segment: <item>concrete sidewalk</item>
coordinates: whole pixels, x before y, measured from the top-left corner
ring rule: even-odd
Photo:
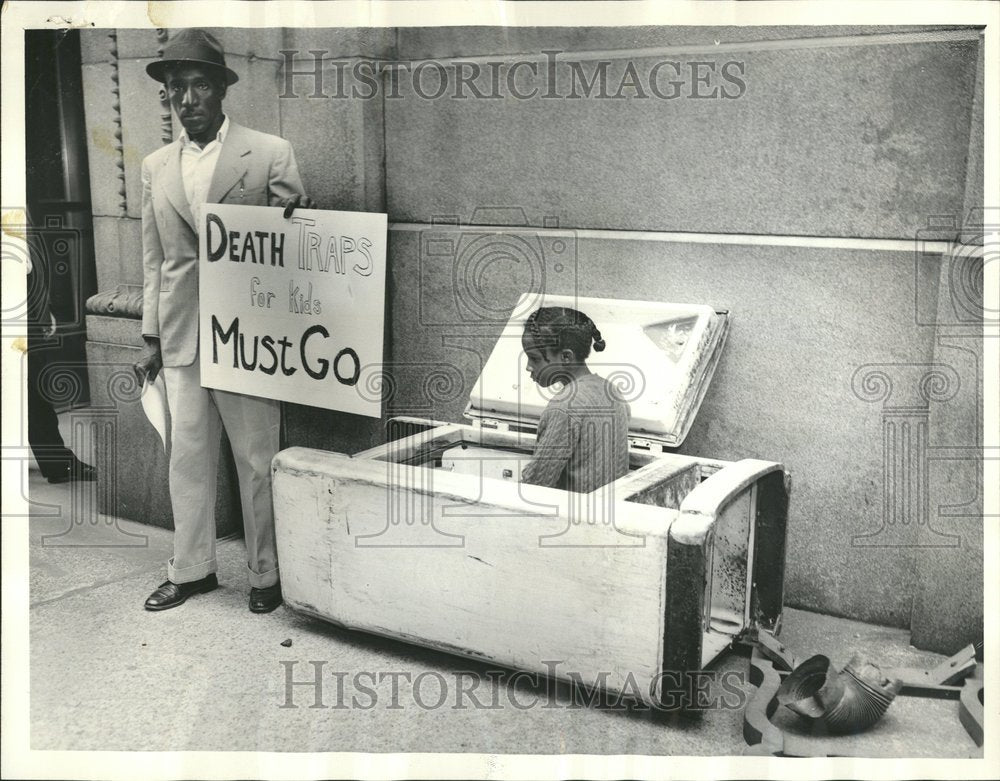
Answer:
[[[160,614],[143,610],[143,600],[165,577],[164,563],[172,547],[170,531],[98,515],[93,509],[95,484],[51,486],[34,471],[30,473],[30,579],[31,748],[36,749],[144,750],[208,750],[553,753],[686,755],[730,755],[743,753],[741,693],[750,695],[747,653],[728,652],[713,668],[720,677],[728,673],[734,707],[709,710],[699,724],[599,707],[573,707],[570,688],[526,681],[463,659],[344,629],[297,615],[285,606],[266,616],[249,613],[242,539],[221,540],[218,547],[220,589]],[[957,702],[899,697],[876,728],[843,744],[872,756],[965,756],[976,749],[957,719]],[[824,652],[840,665],[856,651],[885,666],[935,666],[943,657],[910,648],[906,632],[787,608],[782,640],[801,657]],[[286,687],[288,673],[306,685]],[[322,690],[311,683],[319,669]],[[398,697],[392,697],[392,680],[398,683]]]

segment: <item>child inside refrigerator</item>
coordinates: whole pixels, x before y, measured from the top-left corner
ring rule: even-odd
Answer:
[[[527,370],[533,381],[544,388],[554,388],[555,393],[541,414],[533,457],[521,471],[521,482],[581,493],[588,493],[628,473],[628,430],[630,407],[614,385],[590,370],[586,362],[592,348],[599,353],[607,347],[596,325],[585,313],[566,307],[544,307],[536,310],[527,318],[522,337],[522,347],[528,359]]]

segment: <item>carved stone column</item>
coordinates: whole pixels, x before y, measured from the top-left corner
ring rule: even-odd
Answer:
[[[113,120],[114,126],[113,134],[116,157],[115,164],[118,169],[119,191],[119,211],[121,216],[125,216],[127,212],[126,180],[122,125],[121,105],[119,81],[118,46],[117,40],[118,36],[116,29],[107,34],[110,41],[110,60],[112,84],[113,108],[114,116]]]
[[[159,92],[159,97],[161,109],[161,140],[164,145],[171,143],[173,139],[172,114],[170,104],[165,85],[161,85]],[[159,46],[157,52],[157,56],[162,58],[164,46],[169,37],[168,30],[159,27],[156,31],[156,35]]]

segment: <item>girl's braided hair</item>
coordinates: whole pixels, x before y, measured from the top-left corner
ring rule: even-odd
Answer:
[[[584,313],[574,309],[562,307],[542,307],[531,313],[525,322],[525,331],[538,346],[560,349],[570,348],[579,360],[587,359],[591,351],[591,342],[595,351],[600,352],[605,349],[606,344],[593,321]]]

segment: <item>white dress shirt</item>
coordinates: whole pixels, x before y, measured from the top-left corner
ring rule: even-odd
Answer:
[[[186,196],[199,229],[201,225],[200,206],[207,201],[209,190],[214,172],[229,125],[229,118],[226,116],[215,138],[202,148],[188,137],[186,129],[182,130],[179,138],[181,145],[181,162],[182,176]]]

